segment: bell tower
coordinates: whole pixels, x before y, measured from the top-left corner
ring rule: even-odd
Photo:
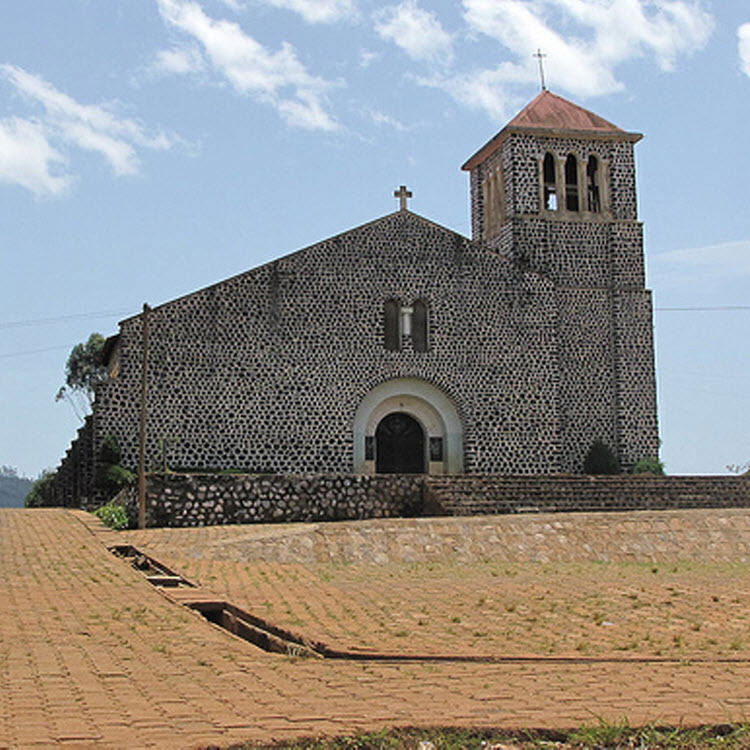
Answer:
[[[562,472],[580,472],[585,454],[594,440],[601,439],[615,451],[626,470],[639,459],[658,455],[651,296],[645,285],[642,224],[638,222],[634,146],[643,136],[622,130],[601,117],[544,89],[538,96],[462,166],[469,171],[473,238],[525,269],[548,276],[556,286],[559,380],[558,393]]]

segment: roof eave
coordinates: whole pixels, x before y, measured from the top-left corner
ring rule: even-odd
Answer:
[[[509,136],[515,134],[527,134],[538,136],[557,138],[574,138],[578,137],[590,140],[617,141],[627,141],[635,144],[642,139],[643,135],[639,133],[616,130],[609,131],[603,130],[556,128],[552,128],[524,126],[507,126],[483,146],[461,166],[461,170],[470,171],[496,151]]]

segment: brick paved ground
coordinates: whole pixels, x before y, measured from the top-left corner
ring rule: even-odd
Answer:
[[[395,725],[541,727],[568,727],[603,719],[695,723],[744,719],[750,709],[750,663],[696,663],[686,659],[669,663],[563,663],[546,660],[526,663],[360,663],[292,658],[264,653],[209,624],[195,614],[168,601],[136,572],[104,550],[103,535],[93,534],[86,514],[56,510],[0,510],[0,747],[197,747],[202,744],[349,732]],[[703,620],[710,615],[709,600],[724,612],[710,620],[714,643],[688,641],[685,653],[746,655],[741,638],[750,636],[745,620],[747,573],[741,565],[703,563],[652,573],[635,565],[594,574],[589,566],[528,569],[518,562],[494,577],[492,565],[383,565],[388,577],[375,586],[377,568],[368,563],[343,566],[261,565],[204,559],[192,538],[193,560],[182,544],[166,544],[166,533],[155,531],[124,534],[160,550],[189,564],[209,566],[197,570],[214,589],[260,584],[265,574],[263,594],[242,593],[248,603],[268,600],[281,613],[286,600],[299,629],[312,624],[334,640],[347,633],[353,644],[361,643],[360,627],[371,613],[390,607],[364,637],[379,637],[400,614],[391,608],[433,603],[442,610],[426,614],[431,624],[420,626],[408,618],[396,626],[410,631],[405,637],[392,632],[390,643],[442,650],[474,647],[461,636],[474,612],[488,606],[479,643],[490,642],[494,653],[502,652],[504,615],[521,611],[506,608],[512,596],[558,591],[566,580],[568,594],[555,594],[561,603],[572,596],[570,610],[558,613],[585,635],[622,627],[622,619],[610,626],[574,612],[586,603],[575,592],[600,581],[597,593],[609,602],[624,570],[629,593],[637,594],[652,623],[663,603],[687,598]],[[524,628],[541,630],[555,619],[542,607],[527,613]],[[472,579],[472,566],[487,586],[486,602],[479,604],[478,585],[461,586]],[[613,644],[590,635],[594,647],[607,651]],[[717,594],[704,594],[701,589],[723,583]],[[520,650],[535,644],[514,636]],[[345,623],[349,609],[354,613],[355,629]],[[489,587],[502,574],[503,587]],[[640,645],[621,654],[639,655]],[[737,638],[739,649],[731,648],[730,638]],[[228,528],[212,533],[242,533]],[[569,576],[580,576],[579,587]]]
[[[134,544],[241,607],[289,629],[339,648],[420,654],[610,656],[629,655],[683,658],[750,657],[750,564],[745,550],[750,537],[749,510],[709,511],[698,510],[639,513],[506,516],[477,519],[422,519],[272,526],[150,530],[125,534]]]

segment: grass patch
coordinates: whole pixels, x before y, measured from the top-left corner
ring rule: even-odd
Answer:
[[[501,750],[535,750],[543,748],[561,750],[702,750],[709,748],[720,750],[750,750],[750,724],[707,726],[693,728],[648,726],[638,728],[630,727],[627,722],[613,723],[600,722],[595,725],[570,731],[518,730],[417,729],[413,728],[394,729],[334,738],[312,738],[268,744],[240,744],[230,746],[229,750]]]

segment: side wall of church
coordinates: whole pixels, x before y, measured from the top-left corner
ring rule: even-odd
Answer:
[[[633,143],[627,140],[566,138],[517,133],[508,135],[501,148],[471,172],[472,222],[474,237],[482,237],[502,255],[553,280],[557,288],[560,379],[561,460],[564,471],[580,472],[586,451],[593,441],[601,438],[617,451],[625,468],[642,457],[658,455],[651,299],[645,284],[642,225],[638,222]],[[591,154],[599,159],[602,212],[586,212],[585,182],[579,179],[580,212],[565,211],[562,165],[570,153],[583,165]],[[542,205],[542,162],[547,152],[556,159],[558,211],[545,211]],[[502,189],[487,190],[486,180],[502,179]],[[502,196],[505,206],[488,205],[487,196]],[[497,225],[497,213],[503,221]]]
[[[148,454],[150,467],[160,466],[163,446],[169,468],[244,469],[256,473],[324,473],[353,471],[353,421],[358,405],[376,385],[395,378],[421,378],[442,390],[455,405],[464,429],[464,462],[467,473],[544,473],[560,471],[558,401],[557,302],[553,285],[539,274],[522,271],[505,259],[404,210],[155,309],[150,315]],[[122,323],[119,376],[97,389],[95,427],[98,442],[111,433],[119,438],[126,466],[136,464],[141,355],[141,321],[137,316]],[[389,298],[407,305],[422,299],[429,309],[428,352],[385,350],[382,309]]]

